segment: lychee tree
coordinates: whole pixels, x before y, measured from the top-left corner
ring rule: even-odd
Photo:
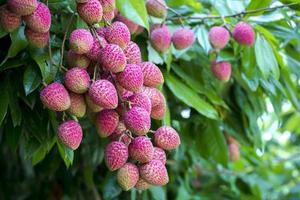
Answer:
[[[242,1],[224,0],[68,0],[61,1],[49,0],[0,0],[0,127],[1,160],[0,199],[66,199],[267,199],[297,199],[299,195],[299,149],[300,73],[300,2],[296,0],[246,0]]]

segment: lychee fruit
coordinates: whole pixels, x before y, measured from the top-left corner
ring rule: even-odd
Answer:
[[[126,65],[126,57],[123,51],[118,45],[112,44],[108,44],[101,50],[100,57],[100,64],[106,69],[114,73],[117,73],[123,71]]]
[[[155,88],[143,87],[142,93],[146,94],[150,99],[151,103],[151,114],[152,118],[160,120],[163,118],[166,112],[166,101],[164,96],[159,90]]]
[[[106,30],[108,28],[104,27],[101,27],[96,30],[96,31],[99,36],[105,38]]]
[[[100,37],[95,38],[97,37],[94,38],[93,46],[90,50],[86,55],[90,60],[97,62],[99,59],[101,55],[101,51],[107,44],[106,40],[102,37],[98,36]]]
[[[71,104],[70,108],[68,109],[68,113],[76,117],[80,118],[84,116],[86,112],[86,105],[85,100],[83,95],[70,92],[70,96]]]
[[[131,143],[131,139],[126,133],[127,128],[126,127],[123,121],[120,121],[117,127],[114,132],[110,135],[110,140],[113,141],[119,141],[123,142],[127,146]]]
[[[92,25],[97,23],[101,21],[103,15],[103,11],[101,3],[100,4],[99,0],[89,0],[88,2],[84,3],[78,3],[77,6],[77,10],[79,15],[87,24]]]
[[[167,26],[159,26],[161,27],[157,27],[152,30],[150,36],[150,41],[152,45],[155,50],[161,53],[165,53],[170,48],[171,42],[171,36],[169,30]]]
[[[119,95],[120,93],[121,98],[125,100],[132,96],[134,93],[134,92],[124,89],[121,85],[120,87],[120,84],[116,83],[116,85]]]
[[[150,99],[146,94],[142,93],[136,93],[132,95],[128,98],[126,99],[129,101],[131,106],[134,107],[139,107],[143,108],[149,113],[151,113],[151,101]]]
[[[158,120],[162,120],[165,116],[167,109],[166,103],[163,103],[159,105],[152,108],[151,111],[151,118]]]
[[[171,127],[167,126],[163,126],[156,130],[156,131],[154,134],[154,139],[156,146],[161,148],[165,150],[171,150],[177,148],[180,144],[180,138],[176,130]]]
[[[25,15],[23,19],[25,20],[27,26],[32,30],[36,32],[44,33],[49,31],[51,24],[51,14],[49,8],[43,3],[39,2],[38,5],[37,9],[31,14],[26,16]]]
[[[167,14],[167,6],[164,0],[147,0],[146,4],[146,8],[149,15],[152,16],[159,18],[165,18]]]
[[[68,89],[75,93],[82,94],[89,90],[88,89],[90,85],[90,77],[88,73],[85,69],[77,67],[68,70],[65,75],[65,84]]]
[[[106,22],[110,23],[115,17],[115,12],[113,11],[109,12],[104,12],[103,15],[103,20]]]
[[[116,21],[118,22],[114,22],[111,26],[108,27],[106,31],[105,38],[109,43],[118,45],[123,49],[125,49],[129,43],[130,41],[130,32],[126,25],[124,23],[120,22]]]
[[[96,113],[101,111],[102,110],[104,109],[92,101],[88,93],[86,93],[85,96],[86,103],[88,107],[92,112]]]
[[[116,18],[116,21],[119,21],[124,23],[128,28],[131,34],[134,34],[137,30],[139,25],[130,20],[123,16],[119,14]]]
[[[30,45],[37,48],[41,48],[45,47],[48,43],[50,35],[49,32],[41,33],[33,31],[30,28],[26,27],[25,30],[25,35]]]
[[[215,26],[211,28],[209,32],[209,40],[211,44],[212,44],[215,49],[222,49],[227,45],[230,38],[230,35],[227,29],[221,26]]]
[[[131,163],[126,163],[125,165],[118,170],[117,175],[117,179],[118,183],[123,190],[126,191],[127,191],[133,188],[136,184],[139,179],[139,170],[137,166]]]
[[[131,143],[130,143],[128,148],[129,150],[129,154],[131,158],[139,162],[140,163],[146,163],[153,159],[154,150],[153,145],[150,139],[144,136],[139,136],[135,138],[134,138]]]
[[[115,0],[99,0],[103,8],[103,11],[106,12],[111,12],[115,10],[116,6]]]
[[[156,147],[154,147],[154,151],[153,155],[152,160],[160,160],[163,164],[167,164],[166,163],[167,158],[166,160],[166,154],[164,150],[160,148]]]
[[[84,29],[77,29],[73,31],[70,36],[70,47],[75,53],[80,54],[84,54],[89,52],[93,46],[94,41],[93,37],[90,32]]]
[[[150,115],[145,109],[138,107],[132,107],[130,110],[125,113],[124,117],[124,121],[127,128],[135,134],[138,135],[144,135],[148,133],[150,129],[151,125],[151,122]]]
[[[40,98],[42,102],[45,106],[51,110],[56,111],[64,111],[68,109],[69,109],[71,103],[70,101],[70,97],[68,92],[62,84],[57,82],[55,82],[50,84],[43,89],[40,94]]]
[[[5,5],[0,7],[0,24],[3,28],[4,30],[8,32],[12,32],[18,28],[21,24],[22,21],[21,16],[18,15],[14,13],[9,10],[8,11],[7,5]]]
[[[38,5],[38,1],[36,0],[9,0],[8,3],[8,8],[13,12],[18,15],[24,16],[25,15],[29,15],[35,11]]]
[[[144,78],[143,77],[143,73],[140,66],[135,64],[127,64],[124,70],[118,74],[117,75],[117,80],[120,85],[125,89],[133,92],[137,92],[141,90],[143,86],[143,82]]]
[[[90,87],[89,92],[89,96],[90,96],[92,101],[103,108],[108,109],[113,109],[117,108],[118,104],[118,97],[116,89],[112,83],[106,80],[96,80]]]
[[[122,142],[115,141],[110,143],[106,146],[105,153],[105,162],[107,166],[110,171],[114,171],[122,167],[126,162],[128,158],[128,149],[126,145]]]
[[[147,163],[140,166],[139,169],[140,175],[144,180],[150,184],[160,186],[167,184],[169,181],[169,179],[166,167],[165,166],[161,161],[157,160],[151,160],[151,161]]]
[[[141,191],[149,189],[150,185],[150,184],[145,181],[145,180],[140,177],[135,186],[135,188]]]
[[[179,28],[173,33],[172,40],[173,44],[176,49],[181,50],[185,49],[189,47],[193,44],[195,40],[195,36],[193,31],[191,29],[187,28]]]
[[[71,150],[76,150],[79,146],[82,140],[83,134],[82,129],[79,123],[74,120],[70,120],[61,124],[58,129],[58,136],[63,144],[69,148],[73,149]]]
[[[128,45],[124,50],[125,55],[127,59],[127,63],[130,64],[137,64],[141,63],[142,59],[141,56],[141,52],[139,46],[135,43],[131,41]]]
[[[110,110],[106,109],[98,113],[96,121],[96,128],[100,137],[107,137],[111,135],[114,132],[118,125],[119,121],[119,117],[118,113],[114,110]]]
[[[211,69],[215,77],[219,80],[224,82],[228,82],[230,80],[231,74],[231,64],[229,62],[225,61],[218,62],[214,61],[211,64]]]
[[[255,40],[255,33],[251,25],[245,22],[240,22],[234,27],[233,32],[233,36],[238,43],[243,45],[250,46],[254,44]]]
[[[239,148],[238,143],[230,143],[228,147],[229,151],[229,156],[231,161],[235,161],[239,160],[240,156],[240,152]]]
[[[69,50],[67,56],[67,60],[69,68],[72,68],[77,67],[86,69],[89,65],[90,63],[90,59],[88,59],[86,55],[82,54],[77,54],[71,50]]]
[[[144,62],[140,64],[140,66],[143,72],[144,80],[144,85],[150,87],[157,87],[162,84],[164,83],[164,78],[161,71],[160,70],[156,65],[151,62]]]
[[[86,3],[90,0],[76,0],[76,3]]]

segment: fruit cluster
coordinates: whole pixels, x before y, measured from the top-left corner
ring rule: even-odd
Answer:
[[[66,112],[75,119],[65,121],[58,127],[58,136],[63,144],[74,150],[78,148],[83,138],[83,131],[76,119],[94,113],[96,117],[93,121],[100,137],[110,139],[110,143],[105,148],[105,162],[110,171],[118,170],[117,177],[119,185],[126,191],[134,187],[140,190],[145,190],[151,185],[165,185],[169,180],[166,166],[166,155],[165,150],[174,150],[180,143],[180,139],[176,130],[168,126],[163,126],[154,131],[150,130],[151,126],[151,118],[158,120],[163,119],[166,112],[166,101],[162,93],[157,88],[165,82],[159,67],[150,62],[142,61],[141,52],[138,45],[131,40],[131,33],[139,34],[141,28],[115,11],[115,2],[111,0],[77,0],[77,10],[80,17],[89,25],[91,29],[77,29],[72,32],[69,39],[68,70],[64,76],[64,84],[57,82],[47,85],[41,92],[40,97],[43,104],[50,110]],[[105,16],[113,16],[116,14],[116,18],[111,25]],[[97,27],[98,23],[103,20],[110,25],[103,27]]]
[[[0,7],[0,24],[6,32],[12,32],[18,28],[21,24],[23,19],[26,24],[25,33],[27,39],[31,45],[35,47],[40,48],[44,47],[48,43],[49,37],[49,31],[51,24],[51,14],[47,6],[43,3],[36,0],[9,0],[8,3]]]

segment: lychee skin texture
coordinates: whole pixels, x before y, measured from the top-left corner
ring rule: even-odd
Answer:
[[[143,87],[142,93],[146,94],[150,99],[151,103],[151,114],[152,118],[160,120],[165,115],[166,109],[166,101],[164,96],[159,90],[155,88]]]
[[[171,127],[167,126],[163,126],[156,130],[156,131],[154,134],[154,139],[156,146],[161,148],[165,150],[172,150],[176,148],[180,145],[180,138],[176,130]]]
[[[93,37],[90,32],[84,29],[77,29],[73,31],[70,36],[70,47],[75,53],[80,54],[84,54],[89,52],[93,46],[94,41]]]
[[[32,30],[36,32],[44,33],[49,31],[51,24],[51,14],[49,8],[44,4],[40,2],[38,5],[37,9],[31,14],[27,16],[24,16],[23,20],[24,19],[26,23],[26,27],[27,26]]]
[[[105,36],[107,28],[105,27],[101,27],[96,30],[96,31],[99,36],[105,38]]]
[[[0,7],[0,24],[4,29],[4,30],[8,32],[12,32],[18,28],[19,27],[20,27],[22,21],[21,16],[18,15],[8,10],[7,6],[5,5]]]
[[[120,121],[118,124],[117,128],[115,130],[110,136],[110,140],[113,141],[119,141],[123,142],[127,147],[131,142],[131,138],[127,135],[125,134],[127,129],[123,121]]]
[[[231,161],[235,161],[239,160],[240,156],[240,153],[238,143],[231,143],[231,145],[230,143],[228,147],[229,149],[229,156]]]
[[[126,162],[128,158],[128,150],[127,146],[123,143],[121,142],[115,141],[108,144],[105,150],[105,162],[107,166],[110,171],[114,171],[122,167]]]
[[[76,150],[79,146],[82,140],[83,134],[82,129],[79,123],[74,120],[70,120],[61,124],[58,129],[58,136],[63,144],[68,147],[72,149],[72,150]]]
[[[69,109],[70,105],[71,105],[69,93],[68,92],[63,85],[57,82],[55,82],[50,84],[43,89],[40,94],[40,98],[43,104],[49,109],[55,111],[64,111],[68,109]]]
[[[231,70],[231,64],[229,62],[225,61],[218,62],[214,61],[213,61],[211,65],[211,69],[213,73],[217,79],[223,82],[228,82],[230,80],[232,68]]]
[[[103,11],[106,12],[111,12],[115,10],[116,6],[115,0],[99,0],[103,8]]]
[[[65,84],[68,89],[75,93],[82,94],[89,90],[88,89],[90,85],[90,77],[87,71],[84,69],[77,67],[75,68],[69,69],[65,75]]]
[[[145,190],[149,189],[150,185],[150,184],[145,181],[145,180],[140,177],[135,186],[135,188],[142,191]]]
[[[125,55],[127,59],[127,63],[130,64],[137,64],[141,63],[142,59],[141,57],[141,53],[140,49],[137,44],[131,41],[128,45],[124,50]]]
[[[215,49],[223,49],[228,43],[230,39],[230,35],[227,29],[221,26],[215,26],[211,28],[209,32],[209,40],[211,44],[212,44]]]
[[[105,47],[107,44],[106,40],[102,37],[98,36],[100,37],[94,38],[93,46],[90,50],[86,55],[89,59],[96,62],[98,61],[100,56],[101,56],[101,49]]]
[[[233,36],[238,43],[243,45],[250,46],[254,44],[255,40],[255,33],[252,27],[252,26],[245,22],[240,22],[234,27],[233,32]]]
[[[117,80],[120,85],[125,89],[133,92],[137,92],[141,90],[143,86],[143,82],[144,78],[143,77],[143,73],[139,65],[133,64],[127,64],[125,68],[121,73],[117,74]]]
[[[171,43],[171,36],[169,31],[167,27],[165,26],[161,26],[163,27],[156,28],[151,32],[150,37],[150,41],[152,45],[155,50],[161,53],[165,53],[170,47]]]
[[[72,92],[68,95],[70,95],[71,105],[69,109],[68,108],[68,113],[76,117],[81,118],[85,115],[86,111],[86,105],[85,100],[83,95],[77,94]]]
[[[143,165],[139,167],[140,176],[147,182],[153,185],[161,186],[167,184],[169,181],[169,179],[166,167],[165,166],[161,161],[157,160],[151,160],[150,162]]]
[[[179,28],[173,33],[172,40],[173,44],[176,49],[181,50],[185,49],[189,47],[193,44],[195,40],[195,36],[193,31],[191,29],[187,28]]]
[[[167,8],[166,4],[164,0],[147,0],[146,6],[148,14],[155,17],[160,18],[165,18],[167,14]]]
[[[130,143],[128,148],[129,150],[129,154],[131,158],[141,163],[146,163],[153,159],[154,150],[153,145],[150,139],[144,136],[140,136],[135,138],[134,138],[131,143]]]
[[[69,50],[67,56],[68,67],[71,68],[79,67],[82,68],[86,69],[89,65],[90,63],[90,59],[88,59],[86,55],[81,54],[77,54],[71,50]]]
[[[32,30],[27,27],[25,29],[25,35],[30,45],[37,48],[41,48],[45,47],[48,43],[50,35],[49,32],[44,33],[40,33],[32,31]]]
[[[166,103],[163,103],[163,104],[153,107],[151,111],[151,118],[158,120],[162,120],[164,117],[166,113],[167,109]]]
[[[163,164],[167,164],[166,163],[167,158],[166,160],[166,154],[164,150],[160,148],[156,147],[154,147],[154,152],[152,160],[160,160]]]
[[[136,93],[134,94],[128,98],[127,99],[131,104],[132,107],[139,107],[143,108],[149,113],[151,113],[151,101],[150,99],[146,94],[142,93]]]
[[[144,80],[144,85],[150,87],[157,87],[162,84],[164,83],[164,78],[161,71],[160,70],[156,65],[150,62],[144,62],[140,64],[140,66],[143,72]]]
[[[123,16],[119,14],[116,19],[116,21],[119,21],[124,23],[128,28],[131,34],[134,34],[137,30],[139,25],[130,20]]]
[[[139,170],[137,166],[131,163],[126,163],[123,167],[118,170],[117,175],[117,179],[118,183],[123,190],[126,191],[127,191],[133,188],[136,184],[139,179]]]
[[[103,111],[103,108],[99,106],[91,100],[91,99],[88,93],[86,93],[85,96],[86,103],[88,107],[92,112],[96,113],[101,111],[102,109]]]
[[[112,83],[106,80],[96,80],[90,87],[89,92],[89,96],[90,96],[92,101],[103,108],[108,109],[113,109],[117,108],[118,104],[118,97],[116,89]]]
[[[118,45],[112,44],[108,44],[101,50],[100,57],[100,62],[103,67],[108,70],[114,73],[117,73],[123,71],[126,65],[126,57],[123,51]]]
[[[105,37],[108,42],[112,44],[115,44],[119,46],[123,49],[125,49],[129,43],[131,38],[130,36],[130,32],[126,25],[124,23],[120,22],[116,21],[118,22],[115,22],[110,26],[107,28]]]
[[[84,3],[78,3],[77,6],[77,10],[79,15],[87,24],[92,25],[97,23],[101,21],[103,15],[103,11],[102,6],[98,0],[89,0],[88,2]]]
[[[107,137],[111,135],[116,129],[118,125],[119,121],[119,117],[118,113],[114,110],[102,110],[102,111],[98,113],[96,121],[96,128],[100,137]]]
[[[109,12],[104,12],[103,15],[103,20],[107,22],[111,22],[115,17],[115,12],[113,11]]]
[[[29,15],[35,11],[38,5],[38,1],[36,0],[9,0],[8,3],[8,8],[13,12],[18,15],[24,16],[25,15]]]
[[[150,115],[145,109],[138,107],[132,107],[130,110],[125,113],[124,117],[124,121],[127,128],[135,134],[138,135],[144,135],[148,133],[150,129],[151,125],[151,122]]]

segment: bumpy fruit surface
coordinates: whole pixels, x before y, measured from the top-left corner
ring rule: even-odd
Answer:
[[[85,96],[85,98],[87,106],[90,110],[90,111],[95,113],[100,112],[103,108],[98,105],[92,101],[88,93],[86,93]]]
[[[125,55],[127,59],[127,63],[130,64],[137,64],[141,63],[142,59],[141,57],[141,53],[140,49],[137,44],[131,41],[128,45],[124,50]]]
[[[103,11],[102,6],[99,1],[100,0],[89,0],[88,2],[84,3],[78,3],[77,6],[77,10],[79,15],[87,24],[92,25],[97,23],[101,21],[103,15]]]
[[[139,167],[140,176],[147,182],[153,185],[161,186],[167,184],[169,181],[169,179],[166,167],[165,166],[161,161],[157,160],[153,160]]]
[[[150,184],[145,181],[145,180],[140,177],[135,186],[136,189],[144,191],[142,190],[146,190],[149,189],[150,185]]]
[[[229,149],[229,156],[231,161],[235,161],[239,160],[240,156],[240,153],[238,143],[231,143],[231,145],[230,143],[228,147]]]
[[[138,135],[144,135],[148,133],[150,129],[151,123],[150,115],[145,109],[138,107],[134,107],[125,113],[124,117],[124,121],[127,128],[135,134]]]
[[[57,82],[53,82],[55,83],[50,84],[43,89],[40,94],[40,98],[42,102],[45,106],[51,110],[56,111],[64,111],[68,109],[69,109],[71,103],[70,101],[70,97],[68,93],[68,92],[63,85]]]
[[[128,28],[131,34],[133,34],[137,31],[138,27],[138,24],[137,24],[130,20],[119,14],[116,18],[116,21],[119,21],[124,23]]]
[[[173,33],[172,40],[173,43],[175,48],[179,50],[185,49],[191,46],[194,42],[195,38],[194,33],[191,29],[187,28],[179,28]]]
[[[150,139],[144,136],[140,136],[133,139],[128,148],[129,150],[129,154],[131,158],[141,163],[146,163],[153,159],[154,150],[153,145]]]
[[[118,104],[118,97],[116,89],[112,83],[106,80],[96,80],[90,87],[89,92],[89,96],[90,96],[92,101],[96,103],[98,105],[106,109],[113,109],[117,108]]]
[[[103,11],[106,12],[111,12],[115,10],[116,6],[115,0],[99,0],[103,8]]]
[[[17,14],[22,16],[27,15],[29,15],[35,11],[38,5],[38,1],[36,0],[9,0],[8,2],[8,6],[11,11]]]
[[[154,151],[153,158],[151,159],[155,160],[159,160],[164,164],[166,164],[166,159],[167,161],[166,156],[166,154],[164,150],[160,148],[156,147],[154,147]]]
[[[90,32],[84,29],[77,29],[73,31],[70,36],[70,47],[75,53],[80,54],[84,54],[89,52],[93,46],[94,41],[93,37]]]
[[[253,29],[252,26],[245,22],[239,22],[234,28],[233,32],[233,36],[237,42],[243,45],[250,46],[254,44],[255,40],[255,34]]]
[[[114,171],[122,167],[126,162],[128,158],[128,149],[126,145],[124,143],[115,141],[107,145],[106,149],[105,150],[105,160],[106,164],[110,171]]]
[[[151,104],[151,117],[154,119],[161,120],[164,116],[166,112],[167,107],[166,106],[166,102],[165,98],[161,92],[158,89],[154,88],[144,87],[142,91],[145,94],[150,98]]]
[[[100,137],[107,137],[111,135],[116,129],[118,125],[119,121],[119,117],[118,113],[114,110],[102,110],[102,111],[98,113],[96,121],[96,128]]]
[[[231,64],[229,62],[225,61],[218,62],[214,61],[213,61],[211,65],[211,69],[216,78],[220,80],[221,81],[226,82],[230,80],[232,68],[231,70]]]
[[[25,35],[30,45],[37,48],[41,48],[45,47],[48,43],[50,35],[49,32],[44,33],[40,33],[32,31],[32,30],[27,27],[25,29]]]
[[[85,55],[91,60],[97,62],[99,59],[101,55],[101,51],[107,44],[106,40],[102,37],[98,36],[100,37],[94,38],[94,40],[93,45],[89,52]]]
[[[160,70],[156,65],[151,62],[144,62],[140,64],[140,66],[143,72],[144,80],[144,85],[150,87],[157,87],[162,84],[163,84],[164,80],[163,76]]]
[[[104,12],[103,15],[103,20],[110,23],[115,17],[115,12],[113,11],[109,12]]]
[[[107,28],[105,36],[106,40],[110,43],[118,45],[123,49],[125,49],[129,43],[130,41],[130,32],[126,25],[124,23],[120,22],[116,21],[118,22],[115,22],[110,26]]]
[[[209,40],[211,44],[212,44],[214,48],[218,49],[222,49],[227,45],[230,38],[230,35],[227,29],[221,26],[215,26],[211,28],[209,32]]]
[[[127,191],[133,188],[136,184],[139,179],[139,171],[137,166],[131,163],[126,163],[123,167],[118,170],[117,175],[117,179],[118,183],[123,190],[126,191]]]
[[[101,27],[96,30],[96,31],[99,36],[105,38],[105,36],[107,28],[105,27]]]
[[[126,65],[126,57],[123,51],[118,45],[113,44],[109,44],[105,46],[105,48],[101,51],[100,56],[100,62],[103,67],[108,70],[114,73],[117,73],[123,71]]]
[[[127,129],[123,121],[120,121],[117,127],[114,132],[110,135],[110,140],[113,141],[119,141],[123,142],[127,147],[131,142],[131,138],[126,134],[125,134]]]
[[[86,105],[85,101],[84,96],[79,94],[73,93],[72,92],[68,95],[70,95],[71,105],[69,109],[68,108],[68,113],[79,118],[83,117],[85,115],[86,111]]]
[[[154,139],[156,146],[166,150],[171,150],[177,148],[180,144],[180,138],[176,130],[171,127],[167,126],[163,126],[156,130],[156,131],[154,134]]]
[[[159,52],[164,53],[170,48],[171,42],[171,36],[169,30],[167,26],[161,26],[154,28],[151,32],[150,37],[150,41],[154,49]]]
[[[0,24],[3,28],[4,30],[8,32],[12,32],[18,28],[21,24],[22,19],[20,18],[22,17],[8,10],[7,5],[5,5],[0,7]]]
[[[71,50],[69,50],[67,56],[67,60],[69,68],[73,68],[77,67],[84,68],[86,69],[89,65],[90,63],[90,59],[88,59],[86,55],[81,54],[77,54]]]
[[[166,103],[159,105],[153,108],[152,107],[151,114],[151,118],[158,120],[162,120],[164,117],[166,113],[167,109]]]
[[[61,124],[58,129],[58,136],[63,144],[72,149],[72,150],[76,150],[79,146],[82,140],[83,135],[82,130],[82,129],[79,123],[74,120],[70,120]]]
[[[117,80],[120,85],[125,89],[133,92],[137,92],[141,90],[143,86],[143,82],[144,78],[143,77],[143,73],[140,66],[135,64],[127,64],[124,70],[125,71],[123,71],[117,75]]]
[[[164,0],[147,0],[146,6],[148,14],[155,17],[160,18],[165,18],[167,14],[167,8],[166,4]]]
[[[69,69],[65,75],[65,84],[68,89],[75,93],[82,94],[89,90],[88,89],[90,85],[90,77],[87,71],[84,69],[77,67],[75,68]]]
[[[44,33],[49,31],[51,24],[51,14],[49,9],[46,5],[42,3],[38,3],[38,7],[37,8],[32,14],[25,16],[24,17],[26,24],[30,29],[36,32]]]
[[[127,99],[131,104],[132,107],[139,107],[143,108],[149,113],[151,113],[151,101],[150,99],[146,94],[142,93],[136,93],[132,95],[128,98]]]

